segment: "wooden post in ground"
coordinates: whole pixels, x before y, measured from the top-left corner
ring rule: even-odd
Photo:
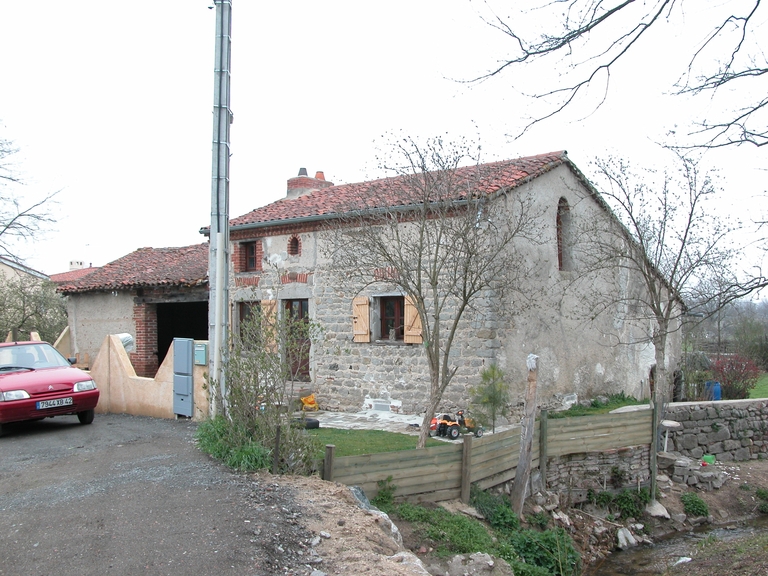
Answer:
[[[548,438],[548,410],[542,409],[540,412],[540,431],[539,454],[539,467],[543,489],[547,490],[547,466],[548,454],[547,450]]]
[[[323,469],[322,479],[328,481],[333,481],[334,477],[333,466],[334,457],[335,453],[335,445],[327,444],[325,448],[325,453]]]
[[[532,448],[534,432],[537,385],[537,374],[538,370],[537,363],[538,356],[529,353],[527,360],[528,375],[525,399],[524,416],[522,424],[522,435],[519,461],[515,474],[515,478],[511,494],[511,503],[513,511],[522,519],[523,508],[529,480],[532,457]]]
[[[462,462],[461,485],[460,498],[462,502],[469,503],[471,483],[472,447],[472,436],[466,435],[463,440]]]

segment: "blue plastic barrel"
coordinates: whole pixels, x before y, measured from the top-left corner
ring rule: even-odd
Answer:
[[[705,381],[705,396],[707,400],[712,400],[717,401],[721,400],[721,384],[716,381]]]

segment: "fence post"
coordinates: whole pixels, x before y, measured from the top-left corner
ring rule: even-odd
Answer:
[[[323,471],[323,475],[322,479],[328,481],[333,481],[333,465],[335,450],[335,445],[328,444],[325,448],[325,453]]]
[[[653,401],[652,418],[652,431],[650,449],[651,486],[650,491],[652,501],[656,501],[657,477],[657,448],[658,420],[659,416],[658,405],[656,401]]]
[[[539,468],[541,476],[542,486],[545,491],[547,490],[547,464],[548,456],[547,452],[548,436],[547,424],[548,414],[548,409],[541,409],[540,411],[539,462]]]
[[[471,477],[472,445],[473,439],[471,435],[465,435],[463,439],[462,467],[461,470],[461,487],[460,498],[462,502],[467,503],[469,502],[470,495]]]

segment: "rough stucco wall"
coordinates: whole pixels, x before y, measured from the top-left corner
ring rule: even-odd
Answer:
[[[72,341],[72,354],[88,354],[92,362],[98,353],[106,335],[113,334],[128,333],[135,337],[135,327],[133,317],[133,295],[127,292],[117,292],[116,295],[105,293],[72,294],[68,296],[67,301],[68,322]]]
[[[100,396],[96,411],[100,413],[119,413],[160,418],[176,418],[173,409],[173,347],[172,345],[155,378],[146,378],[137,376],[120,340],[114,335],[109,335],[104,340],[90,372],[100,391]],[[206,366],[195,366],[193,375],[194,387],[194,420],[198,421],[206,419],[208,415],[209,404],[205,381]]]
[[[478,300],[478,313],[465,315],[452,352],[452,361],[459,369],[444,397],[442,411],[468,405],[470,387],[478,383],[481,368],[495,362],[507,373],[514,401],[522,401],[527,375],[525,360],[529,352],[539,355],[539,403],[549,406],[556,395],[577,393],[580,398],[622,392],[641,398],[648,395],[648,373],[655,360],[651,344],[626,345],[644,338],[648,324],[632,320],[631,312],[615,306],[592,322],[585,319],[581,305],[590,295],[617,289],[640,290],[639,279],[630,276],[602,278],[580,284],[582,292],[563,292],[563,288],[578,272],[578,251],[573,252],[575,272],[561,272],[558,268],[556,232],[557,205],[562,196],[568,200],[574,222],[608,217],[564,165],[521,187],[516,193],[531,193],[535,199],[534,211],[541,216],[544,227],[539,241],[526,246],[528,261],[537,271],[520,291],[529,298],[504,303],[517,313],[507,320],[496,315],[490,301]],[[353,343],[351,302],[356,293],[342,290],[340,279],[326,268],[318,244],[319,232],[302,233],[302,256],[286,256],[289,234],[264,238],[265,257],[273,266],[266,265],[257,287],[232,287],[232,301],[296,298],[309,298],[311,317],[325,328],[321,341],[312,345],[311,378],[321,406],[344,410],[360,410],[366,396],[379,397],[385,393],[402,402],[403,412],[418,413],[425,409],[430,376],[422,347],[389,342]],[[310,273],[306,282],[281,285],[278,278],[284,272]],[[671,369],[679,353],[679,334],[671,335],[668,345],[668,362]],[[394,287],[379,283],[365,288],[359,295],[371,296],[394,291]]]

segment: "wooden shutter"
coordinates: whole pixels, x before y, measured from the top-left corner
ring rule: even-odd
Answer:
[[[268,349],[274,352],[276,349],[275,333],[277,321],[277,300],[261,300],[260,302],[262,318],[262,324],[263,328],[269,334],[268,339],[265,343]]]
[[[354,342],[370,342],[370,327],[369,323],[370,315],[370,306],[368,297],[363,296],[354,298],[352,303],[353,309],[353,338]]]
[[[411,298],[406,296],[404,300],[404,322],[405,326],[404,333],[404,342],[412,344],[420,344],[423,342],[422,331],[422,323],[418,311]]]

